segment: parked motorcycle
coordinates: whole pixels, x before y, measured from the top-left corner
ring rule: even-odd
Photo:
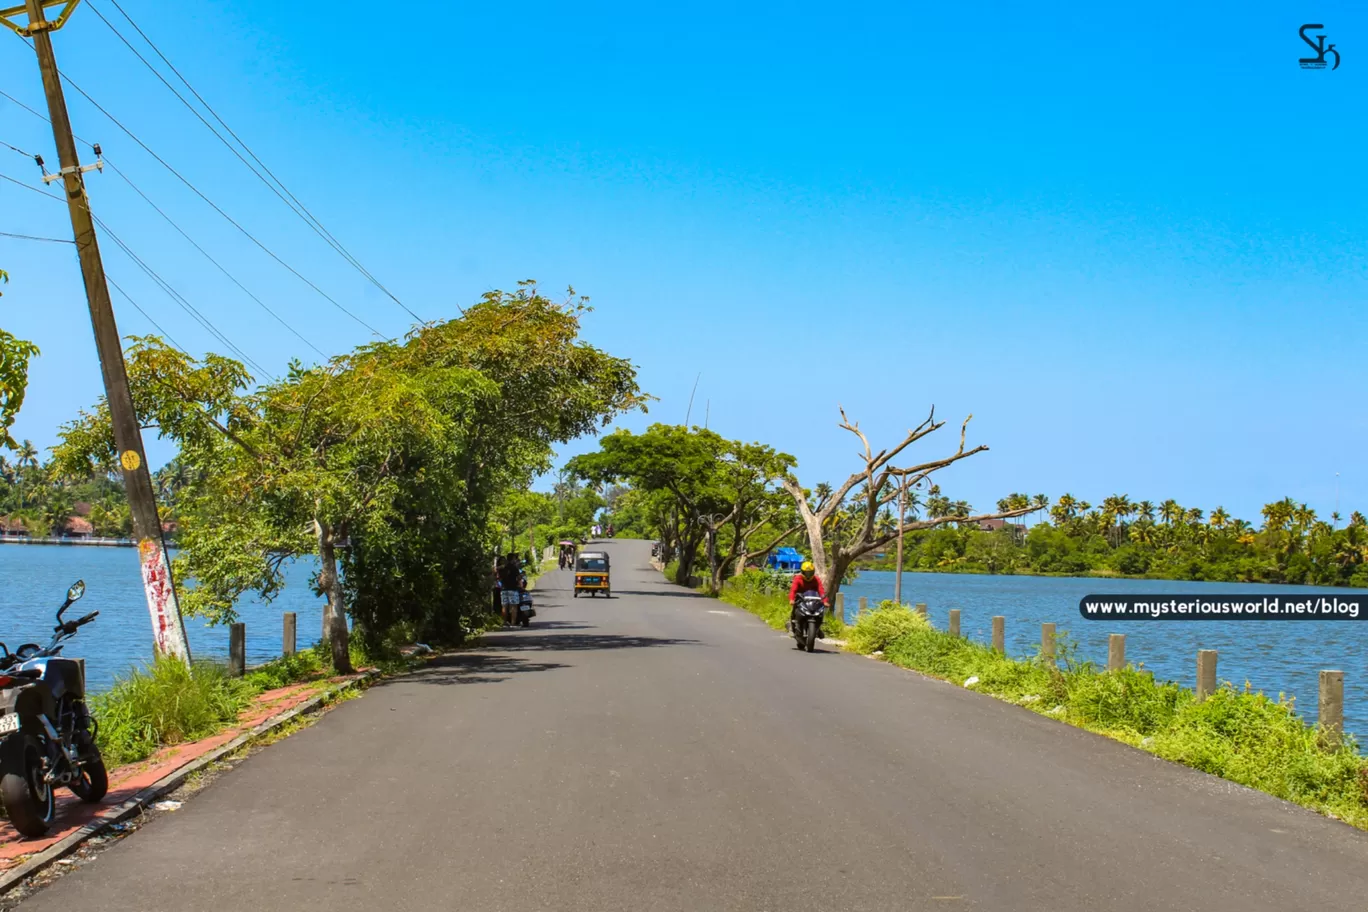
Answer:
[[[825,615],[825,605],[822,597],[816,593],[807,592],[798,594],[789,628],[798,648],[803,649],[810,653],[815,651],[816,640],[822,637],[822,625]]]
[[[533,602],[531,592],[522,591],[518,612],[518,622],[522,627],[526,628],[530,626],[530,619],[536,615],[536,611],[533,607]]]
[[[35,838],[47,834],[55,813],[54,787],[68,787],[82,802],[97,803],[108,791],[108,775],[96,742],[97,724],[86,709],[83,667],[79,661],[61,656],[63,642],[99,615],[98,610],[74,621],[63,621],[64,612],[85,594],[85,582],[79,581],[71,587],[57,612],[53,638],[45,648],[33,643],[21,645],[12,655],[5,644],[0,642],[0,798],[11,823],[21,834]]]

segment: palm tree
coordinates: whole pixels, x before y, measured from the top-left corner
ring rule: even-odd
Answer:
[[[1152,522],[1156,516],[1154,504],[1147,500],[1143,500],[1136,505],[1136,510],[1139,516]]]
[[[1208,521],[1211,526],[1219,530],[1223,530],[1230,521],[1229,514],[1219,505],[1210,515]]]
[[[1059,497],[1054,506],[1049,509],[1050,516],[1056,525],[1062,525],[1071,520],[1077,515],[1078,501],[1068,492]]]
[[[1167,499],[1160,506],[1160,514],[1166,525],[1170,525],[1182,518],[1183,512],[1182,507],[1173,499]]]

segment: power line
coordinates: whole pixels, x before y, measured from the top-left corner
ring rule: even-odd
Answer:
[[[243,360],[254,367],[263,375],[275,379],[273,375],[236,345],[206,317],[140,258],[131,249],[102,219],[90,212],[91,218],[110,238],[113,242],[184,310],[212,335]],[[1,179],[33,191],[47,198],[62,202],[60,198],[44,190],[0,173]]]
[[[6,237],[14,239],[60,243],[74,243],[74,241],[66,239],[35,236],[0,231],[0,236]]]
[[[116,166],[106,158],[105,163],[117,175],[122,179],[198,251],[273,318],[323,358],[327,358],[326,353],[304,336],[245,286],[187,233],[173,220]]]
[[[132,44],[92,3],[87,3],[93,12],[148,69],[193,114],[260,180],[307,225],[364,277],[384,293],[414,319],[422,323],[421,318],[376,279],[321,223],[226,123],[131,17],[116,0],[110,1],[152,50],[186,87],[210,114],[265,172],[270,178],[265,177],[195,109],[190,103]]]
[[[384,335],[349,310],[286,262],[229,215],[153,150],[68,76],[59,70],[60,77],[117,127],[199,197],[263,251],[339,310],[381,339],[386,339]],[[26,45],[28,41],[20,37]]]
[[[166,331],[114,280],[106,274],[106,281],[118,291],[133,307],[139,311],[158,332],[170,342],[175,349],[188,356],[188,352]]]
[[[206,317],[133,251],[104,221],[92,213],[92,218],[107,236],[151,279],[202,326],[240,358],[271,379],[275,379],[273,375],[236,345]]]

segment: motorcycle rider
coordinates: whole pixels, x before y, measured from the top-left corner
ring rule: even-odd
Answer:
[[[803,593],[816,592],[822,599],[824,607],[829,607],[822,582],[815,574],[815,565],[810,561],[804,561],[801,565],[800,572],[794,576],[790,588],[789,599],[791,610],[789,622],[790,628],[796,618],[796,605],[798,597]]]

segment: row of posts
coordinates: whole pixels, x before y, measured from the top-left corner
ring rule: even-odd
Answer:
[[[229,625],[229,675],[240,677],[246,673],[246,624],[240,622]],[[282,643],[282,655],[287,656],[295,654],[297,650],[296,621],[296,612],[285,612],[283,616]]]
[[[1340,670],[1322,670],[1319,675],[1318,724],[1336,744],[1343,729],[1343,695],[1344,673]],[[1202,649],[1197,656],[1196,699],[1201,703],[1217,690],[1217,650]],[[1109,634],[1107,671],[1118,671],[1126,667],[1124,634]],[[1056,654],[1056,624],[1049,622],[1041,623],[1041,657],[1047,663],[1054,666]],[[991,619],[991,642],[993,650],[1005,654],[1005,616],[999,615]],[[960,609],[949,609],[948,634],[960,637]],[[844,620],[844,593],[837,593],[833,613]],[[869,611],[867,597],[859,597],[859,616]],[[927,617],[927,604],[918,602],[913,609],[923,617]]]

